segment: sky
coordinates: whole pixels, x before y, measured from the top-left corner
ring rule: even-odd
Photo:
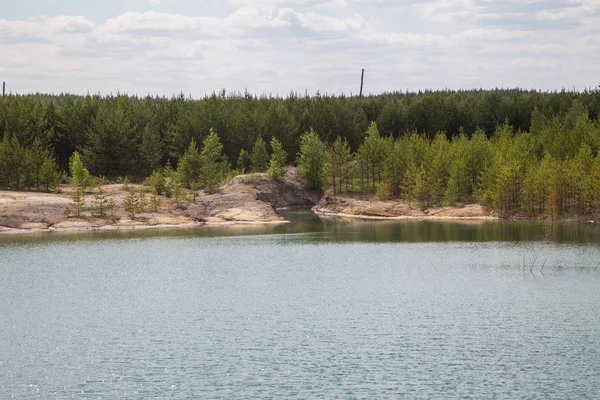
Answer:
[[[600,83],[600,0],[324,0],[229,0],[221,1],[193,0],[113,0],[93,1],[71,0],[0,0],[0,78],[13,93],[118,93],[169,96],[180,93],[196,98],[220,91],[286,96],[289,92],[357,95],[359,90],[361,69],[365,69],[365,93],[431,89],[514,88],[549,90],[597,88]]]

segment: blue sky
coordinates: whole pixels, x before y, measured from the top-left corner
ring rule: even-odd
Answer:
[[[410,0],[228,0],[224,1],[186,0],[105,0],[101,2],[74,0],[20,0],[0,10],[0,80],[7,80],[7,87],[16,92],[126,93],[171,95],[182,91],[195,97],[221,90],[286,95],[292,91],[349,94],[358,92],[361,67],[366,69],[365,91],[371,93],[399,90],[517,87],[547,90],[596,88],[600,81],[600,0],[433,0],[417,2]]]

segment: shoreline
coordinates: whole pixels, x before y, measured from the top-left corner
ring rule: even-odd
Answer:
[[[82,226],[35,228],[13,228],[0,226],[0,237],[29,236],[39,234],[44,235],[56,233],[82,233],[105,232],[124,232],[195,229],[203,227],[209,228],[228,227],[282,225],[289,224],[294,221],[282,219],[278,220],[266,220],[244,221],[240,220],[192,222],[173,224],[113,224]],[[313,212],[317,217],[346,219],[356,221],[386,221],[390,222],[399,221],[471,222],[476,223],[505,221],[497,216],[482,215],[478,216],[420,215],[380,216],[321,211],[315,209],[304,209]],[[286,207],[278,210],[302,209],[297,207]],[[513,221],[534,222],[537,220],[514,220]],[[589,220],[586,224],[593,223]],[[554,221],[558,222],[569,222],[567,221]]]
[[[126,188],[120,184],[106,184],[102,186],[104,195],[113,199],[115,205],[108,216],[108,209],[100,216],[94,214],[95,189],[84,192],[81,211],[76,214],[71,211],[73,190],[72,185],[62,185],[57,193],[43,193],[31,191],[18,191],[0,190],[0,235],[10,235],[61,232],[89,232],[173,229],[206,227],[282,224],[290,222],[277,213],[277,209],[301,207],[306,208],[313,206],[321,197],[321,193],[308,190],[302,186],[297,178],[297,169],[289,168],[285,178],[277,181],[272,180],[265,174],[239,175],[221,186],[218,192],[209,194],[199,192],[192,201],[188,192],[184,193],[183,199],[177,202],[163,195],[157,196],[158,204],[154,206],[154,210],[149,209],[147,196],[144,205],[132,215],[125,210],[125,198],[131,190],[150,192],[149,188],[139,184],[131,184]]]
[[[315,215],[326,217],[348,218],[362,220],[392,221],[413,220],[454,220],[461,221],[459,220],[472,221],[499,221],[499,217],[487,216],[448,216],[426,215],[412,215],[390,216],[378,216],[342,213],[338,212],[329,212],[314,210]]]
[[[319,219],[335,218],[356,221],[425,221],[490,222],[503,220],[498,214],[479,203],[463,203],[454,205],[436,206],[424,209],[398,199],[382,200],[370,196],[338,195],[317,190],[308,189],[302,185],[296,168],[289,168],[283,180],[272,180],[265,174],[239,175],[222,185],[217,193],[209,194],[201,193],[183,205],[159,195],[160,205],[153,211],[142,208],[134,217],[124,210],[124,198],[128,193],[121,184],[103,184],[104,193],[115,199],[116,205],[110,216],[94,217],[94,192],[85,192],[82,215],[73,215],[70,211],[73,189],[70,185],[62,185],[58,193],[43,193],[0,190],[0,236],[47,234],[58,232],[126,232],[156,230],[193,229],[208,227],[278,225],[292,223],[278,212],[293,209],[308,209]],[[145,186],[132,183],[129,187],[141,191]],[[579,223],[594,223],[587,220]]]
[[[10,228],[0,227],[0,236],[19,235],[47,234],[56,233],[79,233],[100,232],[123,231],[144,231],[166,229],[193,229],[201,227],[209,227],[263,225],[277,225],[290,223],[290,221],[284,220],[280,221],[234,221],[212,222],[203,222],[175,224],[137,225],[104,225],[81,227],[62,227],[56,228],[52,227],[44,228]]]
[[[278,220],[276,221],[212,221],[191,223],[171,224],[159,224],[147,225],[149,224],[123,225],[110,224],[104,225],[86,226],[35,228],[16,228],[0,227],[0,237],[20,235],[26,236],[38,234],[67,233],[115,232],[125,232],[159,230],[188,229],[219,227],[257,226],[262,225],[285,225],[293,222],[288,220]],[[476,222],[499,221],[498,217],[488,217],[484,216],[476,217],[444,216],[404,216],[390,217],[374,216],[312,211],[317,217],[334,218],[345,218],[360,221],[407,221],[412,220],[416,221],[421,220],[444,221],[471,221]]]

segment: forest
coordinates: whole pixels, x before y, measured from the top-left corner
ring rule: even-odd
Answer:
[[[479,202],[498,211],[500,216],[557,217],[591,215],[600,210],[600,90],[546,92],[516,89],[491,90],[398,92],[362,97],[290,94],[286,97],[254,96],[248,93],[215,93],[202,99],[187,98],[182,94],[171,98],[116,95],[9,95],[0,100],[0,188],[19,190],[54,190],[60,182],[68,181],[69,162],[75,154],[92,176],[108,179],[148,180],[156,190],[161,190],[165,181],[208,191],[217,190],[219,183],[236,173],[268,171],[274,179],[281,177],[283,165],[296,164],[308,185],[329,189],[334,193],[371,194],[379,198],[399,198],[425,209],[434,205]]]

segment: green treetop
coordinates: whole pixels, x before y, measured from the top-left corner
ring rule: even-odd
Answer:
[[[300,174],[309,186],[313,188],[321,188],[324,183],[324,166],[326,151],[326,147],[315,131],[311,129],[311,130],[300,137],[300,151],[297,159]]]

